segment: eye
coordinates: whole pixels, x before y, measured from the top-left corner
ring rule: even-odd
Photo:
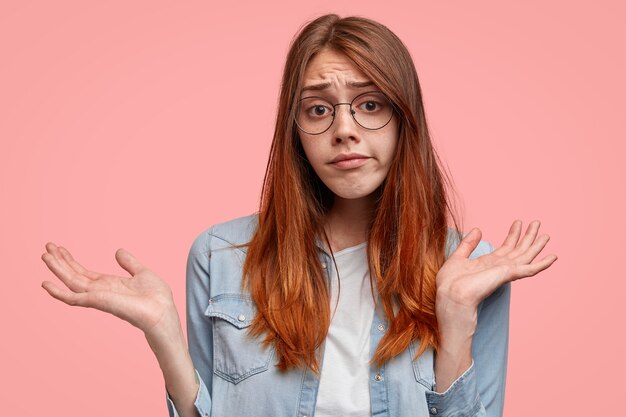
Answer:
[[[332,105],[326,103],[322,101],[313,99],[306,99],[301,102],[302,108],[307,117],[314,118],[323,118],[328,116],[332,114],[333,110]]]
[[[353,107],[358,113],[365,114],[377,114],[381,112],[386,112],[389,106],[389,102],[383,94],[379,92],[369,92],[361,95],[355,98],[353,102]]]
[[[327,107],[322,105],[314,105],[310,110],[310,114],[320,117],[326,115],[331,110]]]
[[[374,101],[369,100],[363,103],[362,103],[360,107],[364,110],[368,112],[372,112],[377,110],[380,106],[380,104]]]
[[[379,112],[385,107],[383,102],[380,101],[375,98],[366,98],[368,99],[361,100],[357,103],[356,110],[362,113],[372,113]]]

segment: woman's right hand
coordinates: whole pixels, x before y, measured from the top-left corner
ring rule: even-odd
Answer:
[[[53,297],[69,305],[94,308],[115,315],[142,330],[147,334],[173,314],[177,314],[169,285],[150,270],[144,266],[130,253],[123,249],[118,249],[114,256],[121,267],[132,275],[127,277],[103,274],[88,270],[78,263],[67,250],[50,242],[46,244],[47,252],[42,255],[42,259],[50,270],[64,283],[67,289],[61,288],[48,281],[42,282],[42,287]]]
[[[163,373],[166,388],[180,416],[198,416],[195,405],[199,386],[193,364],[186,345],[185,339],[169,285],[150,270],[141,264],[134,256],[124,249],[118,249],[115,254],[116,260],[123,269],[130,273],[131,277],[124,277],[99,273],[88,270],[74,260],[69,251],[52,243],[47,243],[42,259],[50,270],[63,282],[67,288],[61,288],[48,281],[42,282],[42,287],[53,297],[69,305],[94,308],[114,315],[130,323],[143,331],[150,346],[155,354]]]

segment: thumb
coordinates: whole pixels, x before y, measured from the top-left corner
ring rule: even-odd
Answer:
[[[119,265],[125,270],[133,276],[137,274],[145,268],[132,254],[123,248],[119,248],[115,253],[115,257]]]
[[[456,249],[451,256],[461,257],[468,258],[480,241],[482,236],[480,229],[474,228],[465,235]]]

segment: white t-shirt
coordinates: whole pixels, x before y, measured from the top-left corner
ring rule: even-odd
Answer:
[[[367,241],[334,253],[337,268],[332,268],[333,272],[331,279],[331,321],[325,344],[315,415],[317,417],[371,417],[369,384],[370,332],[375,309],[370,283],[367,256]],[[337,277],[340,279],[340,289]]]

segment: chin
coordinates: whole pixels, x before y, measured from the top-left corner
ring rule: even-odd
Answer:
[[[331,188],[329,187],[335,196],[347,200],[355,200],[362,199],[367,197],[371,197],[374,192],[376,191],[377,187],[364,189],[360,189],[356,187],[351,187]]]

